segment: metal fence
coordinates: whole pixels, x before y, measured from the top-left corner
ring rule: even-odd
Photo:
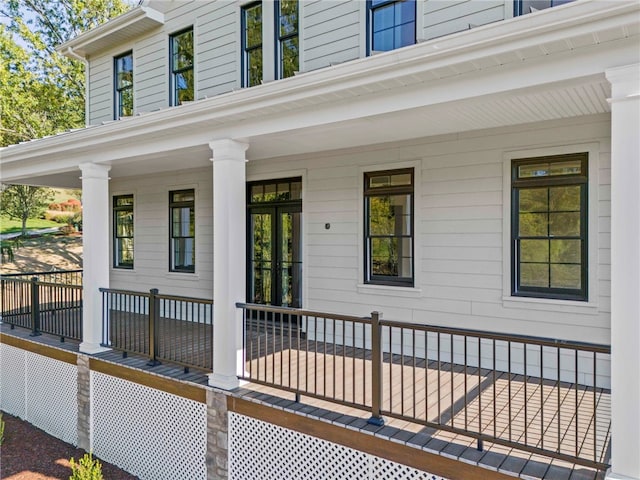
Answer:
[[[413,324],[383,320],[374,311],[369,319],[252,304],[237,304],[243,309],[245,364],[243,379],[289,391],[371,411],[371,423],[383,425],[383,417],[392,417],[477,439],[478,449],[486,441],[599,469],[605,469],[610,436],[609,346],[605,346],[532,337]]]
[[[163,361],[183,365],[187,371],[190,367],[211,372],[213,355],[213,300],[159,294],[158,289],[151,289],[149,293],[101,288],[103,311],[103,345],[126,353],[136,353],[149,357],[149,365],[156,365]]]
[[[59,336],[63,342],[65,338],[82,340],[82,270],[40,273],[34,273],[2,275],[0,279],[0,298],[3,323],[30,329],[33,336],[45,333]]]

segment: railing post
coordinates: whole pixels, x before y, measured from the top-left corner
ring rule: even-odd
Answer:
[[[155,366],[161,364],[157,359],[157,320],[159,316],[159,300],[157,296],[160,290],[156,289],[151,289],[149,299],[149,347],[150,361],[146,364],[149,366]]]
[[[382,315],[380,312],[375,311],[371,313],[371,337],[372,359],[371,381],[372,395],[372,407],[371,411],[372,415],[367,422],[373,425],[380,426],[384,426],[384,420],[381,415],[382,387],[382,352],[381,329],[379,322]]]
[[[31,306],[32,328],[32,332],[29,336],[37,336],[41,335],[40,328],[40,313],[39,296],[39,292],[38,277],[32,277],[30,282],[31,296]]]

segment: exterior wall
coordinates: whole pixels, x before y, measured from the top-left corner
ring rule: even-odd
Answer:
[[[428,0],[424,2],[422,39],[426,40],[473,28],[507,18],[513,15],[513,2],[501,0],[473,0],[469,1],[451,0]]]
[[[337,1],[325,1],[321,0],[312,2],[300,2],[303,28],[301,30],[303,48],[302,52],[301,66],[303,71],[309,71],[328,66],[333,63],[339,63],[359,58],[361,54],[361,47],[364,43],[362,21],[364,17],[365,3],[357,0]]]
[[[151,1],[148,6],[164,13],[166,24],[127,44],[120,45],[89,58],[89,125],[114,120],[114,74],[113,57],[133,50],[134,74],[134,113],[145,113],[169,107],[169,35],[193,24],[195,37],[195,98],[200,99],[229,92],[240,87],[240,12],[241,2],[229,0],[212,2],[175,2]],[[300,71],[306,72],[366,56],[366,3],[359,0],[300,0]],[[503,19],[512,16],[513,3],[507,0],[470,0],[465,2],[432,0],[417,1],[417,40],[427,40]],[[265,57],[265,63],[274,56],[270,51]],[[265,15],[264,22],[272,20],[273,15]],[[265,52],[276,46],[264,44]],[[266,9],[274,4],[266,3]]]
[[[110,287],[142,291],[157,288],[164,293],[211,299],[213,294],[213,219],[212,174],[211,169],[199,169],[184,172],[122,179],[115,179],[110,182],[110,195],[134,194],[134,270],[111,268]],[[196,239],[196,257],[195,274],[169,272],[169,191],[190,188],[195,189]],[[113,256],[113,245],[109,255]]]
[[[607,115],[422,139],[391,146],[374,146],[369,149],[328,155],[248,163],[248,180],[291,176],[293,171],[303,173],[304,259],[304,308],[364,316],[375,310],[383,312],[384,318],[411,322],[560,338],[608,344],[610,315],[610,201],[610,125]],[[505,261],[503,216],[504,166],[509,152],[563,146],[597,144],[597,162],[589,173],[595,181],[589,193],[595,208],[589,227],[591,245],[594,249],[589,269],[595,271],[596,282],[589,303],[532,300],[517,302],[509,299],[502,280],[511,267]],[[362,172],[414,166],[416,175],[415,202],[415,225],[416,289],[363,285]]]

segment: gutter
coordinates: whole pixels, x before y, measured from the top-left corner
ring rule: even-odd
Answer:
[[[75,52],[70,45],[62,54],[66,56],[83,62],[85,67],[85,127],[90,126],[89,119],[90,93],[89,80],[90,82],[90,62],[84,57]]]

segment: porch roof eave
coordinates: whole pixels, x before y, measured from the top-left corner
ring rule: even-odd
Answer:
[[[396,115],[412,112],[421,118],[449,107],[481,108],[483,97],[495,99],[515,91],[537,93],[545,85],[554,85],[558,88],[595,85],[604,90],[591,113],[606,113],[604,69],[625,62],[637,61],[637,45],[639,4],[635,2],[600,2],[584,1],[489,25],[382,54],[332,66],[248,89],[239,90],[184,105],[60,134],[0,149],[0,164],[6,181],[24,179],[30,176],[74,169],[82,162],[110,163],[135,157],[141,158],[173,150],[206,147],[210,141],[226,137],[246,139],[275,139],[302,129],[326,132],[330,125],[367,123],[376,119],[387,118],[387,125]],[[477,126],[472,120],[463,125],[451,118],[449,127],[460,131],[486,128],[486,121],[478,117]],[[431,130],[424,124],[423,136],[450,133],[441,119]],[[249,158],[273,154],[267,149],[249,150]],[[609,40],[604,46],[598,38],[597,32],[607,32]],[[523,115],[521,124],[537,120]],[[575,114],[586,114],[580,107]],[[391,135],[388,141],[400,138]],[[292,150],[280,154],[297,153]]]

